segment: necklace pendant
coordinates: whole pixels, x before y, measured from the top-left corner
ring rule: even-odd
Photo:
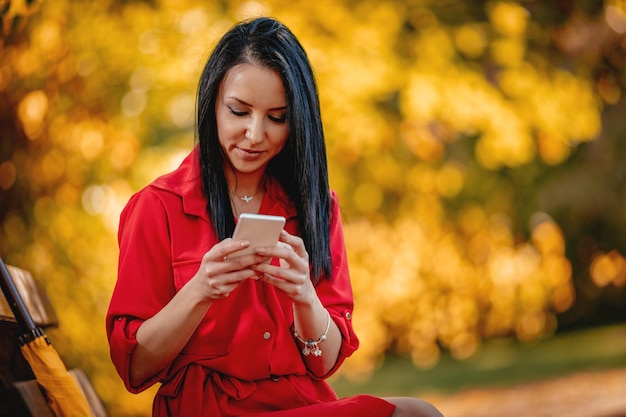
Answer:
[[[239,198],[245,202],[245,203],[249,203],[254,197],[255,196],[249,196],[245,195],[242,197]]]

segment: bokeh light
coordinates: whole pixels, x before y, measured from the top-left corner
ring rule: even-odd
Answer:
[[[0,43],[0,86],[3,114],[0,172],[1,211],[0,248],[13,263],[44,279],[62,326],[54,335],[55,344],[71,366],[84,367],[107,406],[121,416],[148,415],[153,390],[135,397],[127,394],[111,365],[103,328],[104,316],[116,276],[116,235],[120,212],[130,197],[154,178],[177,167],[194,144],[196,82],[206,57],[220,35],[239,19],[266,14],[280,18],[296,33],[310,56],[319,83],[332,186],[340,196],[356,306],[353,320],[362,345],[339,372],[354,379],[366,379],[389,353],[406,356],[420,369],[434,369],[445,354],[459,361],[471,359],[489,339],[506,338],[529,344],[558,332],[558,316],[569,311],[579,300],[584,276],[595,291],[623,289],[626,285],[626,259],[618,241],[595,235],[594,215],[625,203],[618,188],[602,190],[607,199],[576,197],[580,182],[569,179],[574,196],[564,204],[588,207],[584,217],[572,220],[554,201],[566,198],[557,177],[582,160],[581,149],[593,148],[609,171],[620,172],[619,146],[596,140],[604,134],[622,137],[622,132],[604,132],[605,110],[622,102],[624,81],[603,62],[602,71],[573,68],[574,57],[587,64],[600,54],[580,29],[585,19],[576,19],[548,32],[525,2],[495,1],[475,6],[473,14],[452,19],[432,2],[337,2],[332,0],[298,3],[277,0],[211,3],[193,0],[153,2],[56,2],[11,2],[11,12],[4,15],[3,30],[16,29]],[[621,39],[626,29],[624,0],[607,0],[593,28],[608,39]],[[626,224],[615,209],[616,229]],[[616,63],[624,55],[611,43]],[[569,56],[558,63],[556,49]]]

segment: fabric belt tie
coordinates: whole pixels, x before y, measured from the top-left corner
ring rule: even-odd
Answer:
[[[257,384],[252,381],[246,381],[224,375],[196,364],[191,364],[179,370],[168,382],[167,382],[160,387],[159,394],[170,397],[177,397],[184,381],[190,387],[204,387],[209,377],[214,386],[233,399],[240,400],[247,398],[255,392],[257,388]]]

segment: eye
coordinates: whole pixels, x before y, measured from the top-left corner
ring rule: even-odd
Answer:
[[[272,121],[276,123],[285,123],[287,119],[287,117],[286,112],[285,114],[279,116],[275,116],[271,115],[267,117]]]
[[[248,113],[245,111],[240,111],[234,108],[229,106],[228,109],[229,107],[230,112],[234,115],[239,117],[244,116]]]

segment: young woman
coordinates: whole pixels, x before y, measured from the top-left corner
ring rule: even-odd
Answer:
[[[339,399],[325,381],[359,345],[351,324],[353,301],[337,195],[329,190],[325,146],[316,84],[307,56],[295,36],[280,22],[265,17],[237,24],[219,42],[204,68],[198,88],[197,145],[177,170],[159,178],[132,197],[121,216],[119,231],[120,254],[118,279],[111,301],[106,321],[112,359],[129,392],[139,392],[158,382],[162,384],[154,400],[153,416],[348,416],[441,416],[429,403],[413,398],[380,398],[364,395]],[[250,243],[230,239],[240,213],[258,213],[284,216],[287,220],[277,247],[258,248],[252,255],[228,257]]]

